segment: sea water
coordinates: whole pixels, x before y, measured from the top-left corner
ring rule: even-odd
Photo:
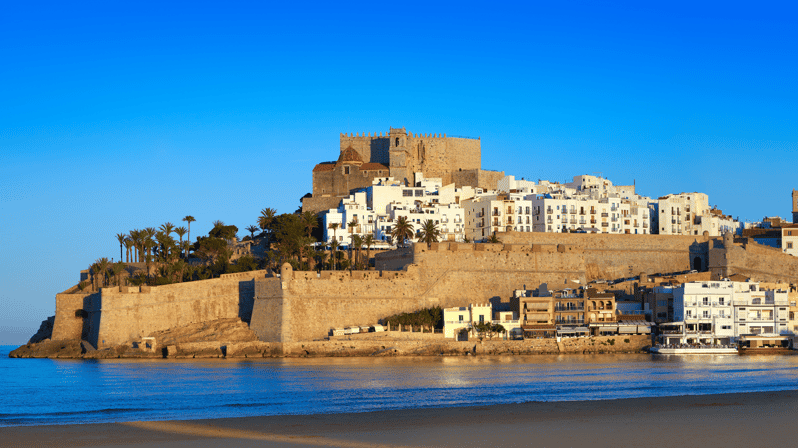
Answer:
[[[364,412],[376,410],[502,404],[536,401],[591,400],[798,389],[798,356],[759,356],[713,355],[672,356],[638,354],[620,355],[565,355],[446,357],[260,359],[256,360],[81,360],[9,359],[8,352],[15,347],[0,346],[0,426],[213,418],[264,415]]]

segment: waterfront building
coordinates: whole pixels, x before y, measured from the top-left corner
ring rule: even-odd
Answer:
[[[793,329],[790,324],[790,305],[786,288],[782,285],[768,285],[768,289],[756,282],[736,282],[728,280],[716,281],[688,282],[673,288],[662,287],[659,292],[661,298],[671,291],[674,314],[674,321],[661,324],[661,341],[667,344],[708,344],[717,345],[736,344],[744,335],[777,334],[781,335],[792,334]]]
[[[491,323],[501,325],[505,331],[504,337],[516,338],[521,336],[521,330],[518,318],[514,311],[498,311],[494,313],[491,302],[484,304],[471,304],[466,307],[452,307],[443,309],[444,335],[445,338],[454,338],[458,340],[467,340],[470,334],[471,338],[478,335],[474,325],[481,323]]]

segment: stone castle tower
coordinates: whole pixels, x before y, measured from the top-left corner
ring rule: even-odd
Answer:
[[[794,223],[798,224],[798,190],[793,189],[792,194],[792,215],[793,223]]]
[[[303,209],[317,212],[337,207],[341,199],[347,197],[352,191],[370,186],[374,178],[392,177],[409,185],[413,185],[415,173],[422,173],[425,178],[441,178],[443,185],[454,183],[458,188],[465,185],[487,189],[494,189],[498,180],[505,176],[503,172],[481,170],[481,138],[449,137],[444,134],[420,134],[408,133],[406,128],[392,128],[386,133],[340,134],[339,161],[318,163],[313,170],[313,190],[311,195],[303,198]]]

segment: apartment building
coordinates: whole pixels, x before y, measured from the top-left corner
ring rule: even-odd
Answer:
[[[659,198],[654,204],[656,211],[652,216],[658,233],[665,235],[696,235],[719,236],[727,232],[736,234],[742,231],[742,225],[730,216],[724,215],[721,210],[710,208],[707,194],[694,192],[690,193],[671,194]]]
[[[650,217],[648,207],[641,207],[636,203],[619,198],[610,198],[592,199],[585,197],[570,197],[560,194],[535,196],[532,200],[534,231],[541,232],[552,232],[583,231],[591,233],[636,234],[650,234]]]
[[[736,344],[744,335],[776,334],[783,335],[792,333],[793,329],[790,320],[790,306],[786,286],[772,285],[773,289],[765,289],[755,282],[735,282],[725,280],[719,281],[689,282],[673,288],[661,287],[660,298],[672,293],[673,313],[673,322],[664,322],[660,325],[662,341],[667,344],[711,344],[715,345]]]

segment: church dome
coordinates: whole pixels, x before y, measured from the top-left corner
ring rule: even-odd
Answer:
[[[357,151],[350,146],[342,151],[337,162],[344,164],[353,164],[360,165],[364,163]]]

